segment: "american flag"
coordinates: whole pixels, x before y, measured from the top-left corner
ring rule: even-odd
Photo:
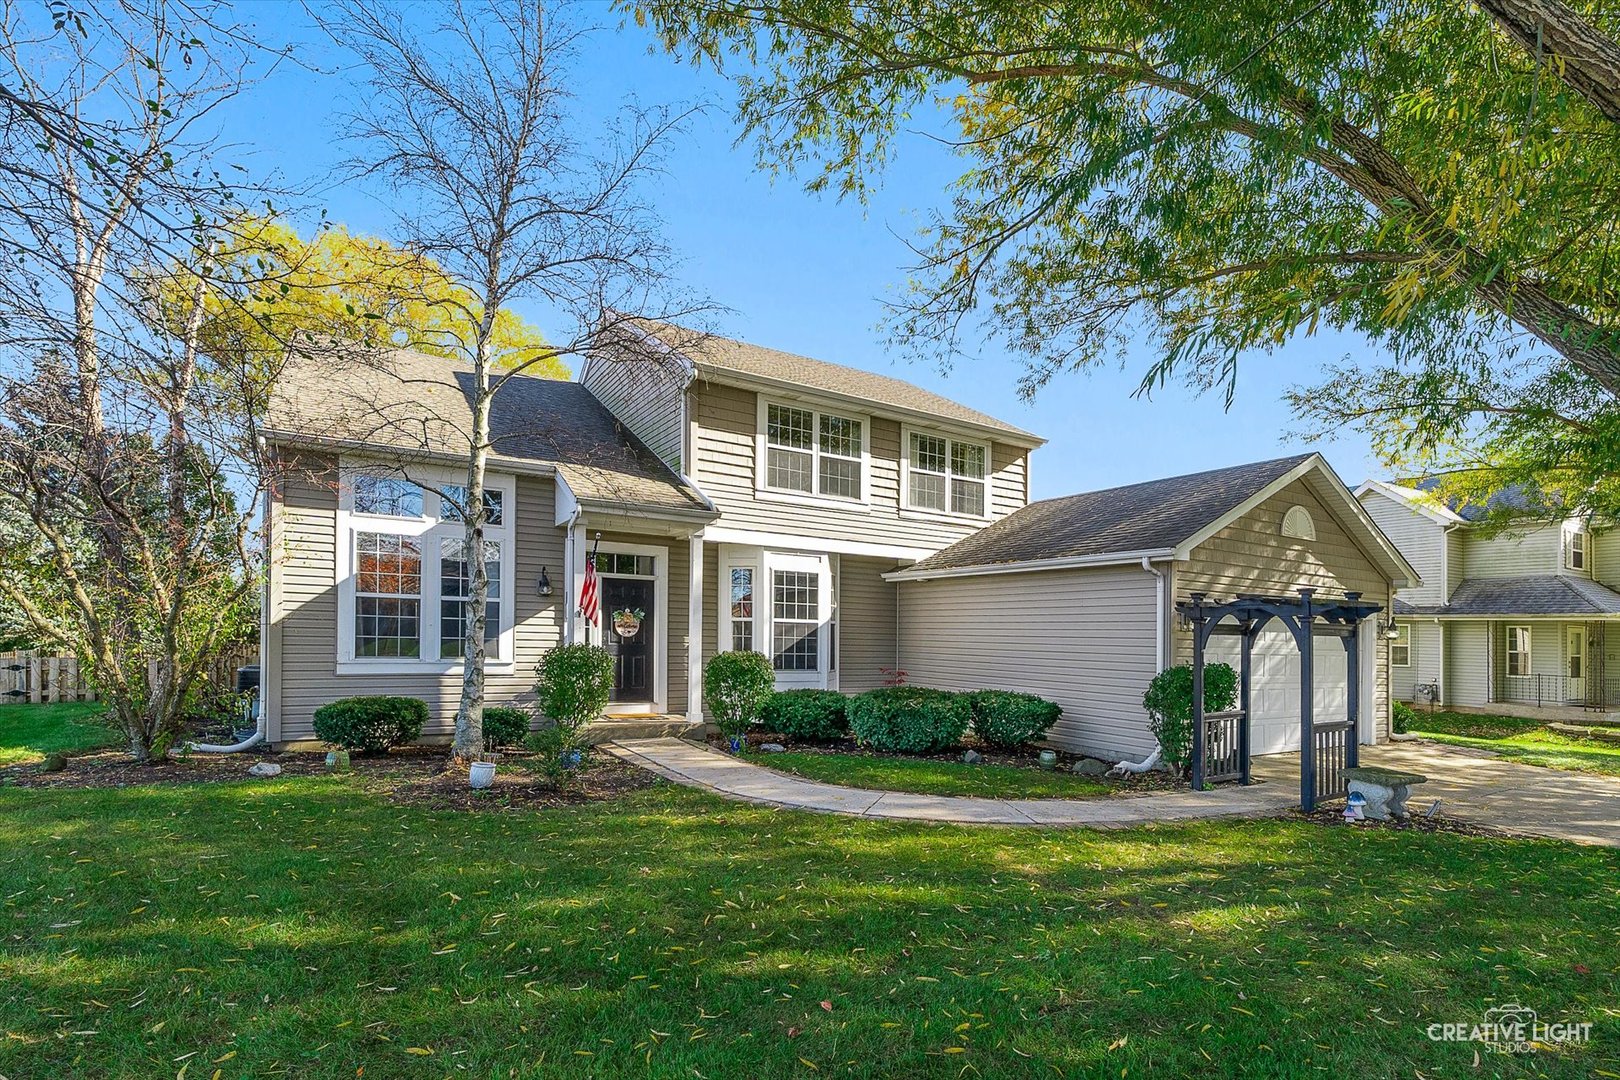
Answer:
[[[599,585],[594,555],[587,558],[581,595],[580,608],[581,613],[590,625],[594,627],[598,626],[599,606]]]

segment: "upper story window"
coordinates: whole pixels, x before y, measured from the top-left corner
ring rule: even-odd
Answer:
[[[988,447],[984,444],[913,431],[907,434],[907,506],[912,509],[979,517],[986,516],[988,503],[987,488]]]
[[[1584,530],[1577,529],[1566,532],[1565,551],[1565,562],[1568,569],[1583,570],[1587,567],[1587,555],[1588,535]]]
[[[467,488],[463,485],[442,485],[440,498],[441,508],[440,516],[443,520],[463,522],[463,508],[468,505]],[[485,509],[485,526],[500,526],[504,524],[504,493],[499,489],[486,486],[483,491],[482,501]]]
[[[795,406],[768,404],[765,411],[765,461],[763,486],[769,489],[854,501],[864,499],[865,426],[862,420]]]
[[[1281,526],[1281,535],[1288,537],[1313,541],[1317,538],[1313,517],[1305,506],[1295,504],[1285,512]]]
[[[405,518],[419,518],[423,517],[424,495],[421,486],[404,478],[385,476],[358,474],[351,479],[354,513]]]

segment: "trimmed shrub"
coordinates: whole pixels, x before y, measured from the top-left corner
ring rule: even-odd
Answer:
[[[1394,702],[1392,708],[1392,715],[1391,720],[1393,732],[1397,734],[1405,734],[1411,731],[1418,722],[1418,714],[1411,706],[1403,702]]]
[[[779,732],[793,739],[803,741],[831,741],[842,737],[848,732],[847,698],[836,690],[797,689],[774,693],[761,710],[761,721],[767,730]]]
[[[537,666],[536,691],[540,713],[563,728],[568,735],[574,735],[600,716],[610,700],[614,674],[612,657],[604,647],[582,644],[554,647],[545,654]]]
[[[998,690],[982,690],[968,695],[974,733],[987,744],[1005,747],[1021,746],[1043,736],[1062,714],[1061,706],[1032,694]]]
[[[913,753],[928,753],[958,744],[971,722],[972,713],[965,695],[914,686],[895,686],[876,689],[853,698],[848,704],[848,717],[853,734],[861,744],[878,750]]]
[[[519,745],[530,732],[531,715],[527,709],[509,706],[487,706],[483,713],[483,733],[486,745],[490,749]]]
[[[1181,665],[1161,672],[1155,676],[1143,698],[1143,705],[1149,715],[1151,729],[1161,748],[1163,761],[1180,770],[1188,768],[1191,762],[1193,686],[1191,665]],[[1230,710],[1236,703],[1238,692],[1238,675],[1230,665],[1222,663],[1205,663],[1205,713]]]
[[[774,674],[769,659],[759,652],[734,651],[716,654],[704,668],[703,692],[705,709],[721,732],[728,738],[738,738],[759,718],[761,711],[774,692]]]
[[[314,715],[314,732],[320,739],[339,748],[362,754],[381,753],[419,738],[429,716],[427,704],[419,699],[397,696],[357,696],[334,701],[318,708]]]

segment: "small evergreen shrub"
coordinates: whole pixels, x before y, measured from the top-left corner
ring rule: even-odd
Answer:
[[[536,690],[540,712],[573,736],[600,716],[610,700],[613,682],[613,658],[604,647],[582,644],[571,644],[553,648],[544,655],[537,666]]]
[[[1143,698],[1143,705],[1149,715],[1151,729],[1161,748],[1163,761],[1180,770],[1186,770],[1191,764],[1193,685],[1191,665],[1181,665],[1161,672],[1155,676]],[[1238,675],[1230,665],[1222,663],[1206,663],[1204,671],[1205,713],[1231,710],[1236,703],[1238,691]]]
[[[334,701],[318,708],[314,715],[314,732],[320,739],[339,748],[362,754],[383,753],[394,747],[411,742],[420,737],[429,715],[427,704],[419,699],[397,696],[357,696]]]
[[[759,652],[735,651],[716,654],[705,666],[703,680],[704,708],[723,735],[729,738],[739,737],[760,717],[761,711],[774,693],[774,672],[768,658]]]
[[[831,741],[843,737],[848,732],[847,698],[836,690],[796,689],[774,693],[766,702],[761,713],[761,721],[767,730],[779,732],[797,741]]]
[[[515,746],[521,744],[530,731],[531,714],[526,709],[510,706],[486,706],[483,713],[483,733],[486,745],[490,749]]]
[[[1042,737],[1061,715],[1061,706],[1032,694],[998,690],[983,690],[968,695],[974,733],[987,744],[1005,747],[1021,746]]]
[[[520,765],[541,775],[554,784],[560,784],[576,771],[567,764],[570,756],[577,752],[582,759],[588,748],[583,745],[578,732],[570,731],[560,724],[548,719],[543,719],[539,728],[527,734],[523,742],[524,747],[536,756]]]
[[[968,728],[972,715],[966,695],[914,686],[895,686],[876,689],[855,697],[847,704],[851,730],[862,745],[885,752],[927,753],[957,745]]]
[[[1392,715],[1391,719],[1393,732],[1397,734],[1405,734],[1411,731],[1418,722],[1418,714],[1411,706],[1403,702],[1394,702],[1392,708]]]

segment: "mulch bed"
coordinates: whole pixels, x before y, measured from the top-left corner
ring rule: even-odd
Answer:
[[[447,750],[442,747],[407,747],[376,757],[351,757],[352,774],[364,785],[398,804],[457,810],[504,810],[567,805],[615,798],[658,782],[653,775],[597,752],[589,756],[586,766],[559,787],[524,766],[525,753],[506,753],[497,767],[494,787],[476,792],[468,787],[465,771],[447,771]],[[247,770],[260,761],[281,765],[280,777],[326,775],[325,753],[252,751],[229,755],[195,754],[145,765],[134,763],[122,750],[108,749],[69,756],[65,770],[47,773],[39,762],[0,768],[0,785],[30,788],[117,788],[130,786],[253,781]]]
[[[779,733],[751,733],[745,737],[748,748],[756,752],[763,743],[778,743],[791,752],[833,755],[859,755],[865,757],[884,757],[902,760],[928,760],[961,764],[965,750],[972,749],[981,755],[983,764],[1047,771],[1070,771],[1072,765],[1086,757],[1059,750],[1056,770],[1047,770],[1039,764],[1040,746],[1028,746],[1013,748],[993,747],[970,738],[954,749],[918,754],[884,752],[861,746],[852,738],[817,743],[797,742]],[[1187,789],[1186,782],[1166,772],[1155,770],[1141,774],[1132,774],[1122,778],[1093,775],[1086,777],[1118,786],[1119,794],[1143,794]],[[729,740],[716,733],[710,733],[708,743],[715,748],[729,753]],[[769,754],[761,754],[758,760],[761,765],[769,765]]]
[[[1506,831],[1489,826],[1464,821],[1441,813],[1427,819],[1419,809],[1406,822],[1366,820],[1351,823],[1344,820],[1342,804],[1322,806],[1308,814],[1296,808],[1283,816],[1323,826],[1364,830],[1433,833],[1446,833],[1499,838],[1514,835]]]

